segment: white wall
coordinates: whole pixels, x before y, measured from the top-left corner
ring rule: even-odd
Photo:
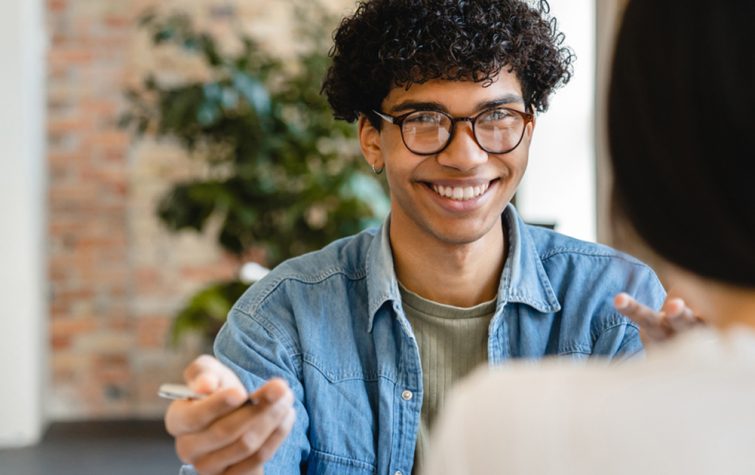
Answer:
[[[565,44],[573,49],[577,56],[572,80],[552,96],[549,110],[538,116],[530,157],[529,166],[517,196],[518,209],[527,221],[542,223],[555,223],[558,231],[586,240],[595,240],[596,232],[594,117],[595,71],[595,0],[550,0],[551,14],[558,19],[559,29],[566,35]]]
[[[0,201],[2,208],[0,215],[0,345],[0,447],[30,444],[39,440],[44,424],[42,404],[43,387],[46,383],[47,331],[46,261],[44,244],[46,177],[44,153],[44,46],[43,5],[41,0],[1,0],[0,5],[0,62],[2,69],[0,76]]]

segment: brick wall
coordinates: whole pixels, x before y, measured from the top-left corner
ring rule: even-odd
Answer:
[[[212,231],[203,236],[190,233],[168,234],[153,214],[156,201],[172,182],[195,172],[197,163],[189,160],[173,145],[148,139],[136,142],[115,124],[124,104],[121,91],[151,69],[177,59],[168,56],[158,57],[149,49],[145,36],[137,31],[135,19],[151,0],[47,0],[47,21],[50,40],[48,67],[49,275],[50,285],[51,388],[47,405],[52,419],[160,416],[166,404],[154,397],[158,382],[180,379],[182,366],[199,351],[197,345],[186,344],[179,348],[170,348],[167,337],[173,314],[193,292],[209,281],[233,276],[238,268],[234,260],[218,251]],[[199,0],[174,1],[159,5],[188,10],[208,24],[227,22],[230,17],[239,17],[263,34],[286,22],[282,3],[265,0],[239,2]],[[291,43],[277,35],[270,43],[279,48]]]

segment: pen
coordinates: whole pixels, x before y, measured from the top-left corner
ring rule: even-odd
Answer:
[[[198,400],[206,397],[206,394],[198,393],[192,390],[187,385],[179,384],[166,383],[159,386],[158,395],[163,398],[174,400]]]
[[[187,386],[183,384],[169,383],[163,383],[158,390],[158,396],[166,399],[175,400],[200,400],[208,396],[208,394],[204,394],[193,391]],[[245,402],[252,405],[257,404],[256,400],[250,398]]]

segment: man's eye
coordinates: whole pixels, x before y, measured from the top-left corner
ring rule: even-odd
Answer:
[[[503,121],[512,119],[515,115],[509,111],[505,109],[497,109],[488,113],[483,119],[487,121]]]
[[[406,122],[413,124],[423,124],[427,125],[432,124],[437,124],[441,122],[442,115],[434,112],[419,112],[411,115],[406,118]]]

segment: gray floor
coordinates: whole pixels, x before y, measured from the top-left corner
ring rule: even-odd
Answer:
[[[41,443],[33,447],[0,450],[0,475],[177,475],[181,464],[175,455],[172,439],[166,434],[162,421],[104,421],[97,422],[56,423],[49,427]]]

